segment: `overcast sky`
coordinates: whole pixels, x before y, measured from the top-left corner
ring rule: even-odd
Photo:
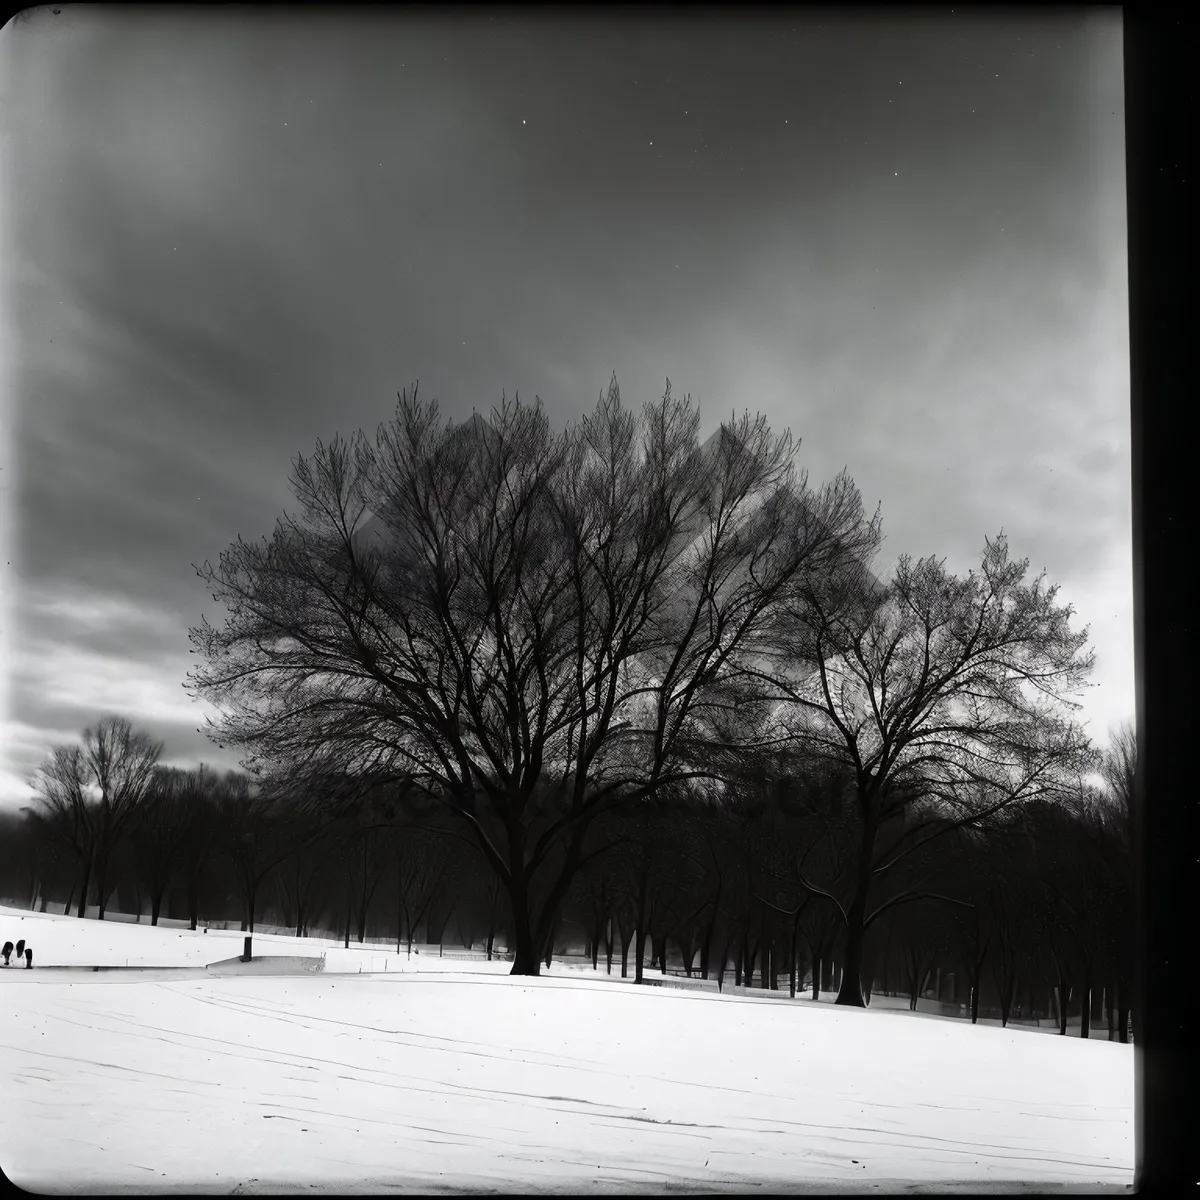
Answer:
[[[902,553],[936,554],[964,573],[1000,528],[1090,624],[1099,662],[1083,713],[1095,738],[1134,712],[1123,105],[1120,10],[844,14],[807,12],[755,20],[671,12],[653,19],[605,15],[324,15],[304,10],[67,8],[28,11],[0,33],[0,269],[4,420],[0,480],[6,527],[0,643],[7,715],[0,802],[19,803],[44,752],[110,710],[126,714],[164,740],[170,762],[234,765],[198,732],[204,710],[184,692],[189,626],[220,612],[191,569],[237,537],[267,534],[285,504],[290,459],[332,433],[375,428],[414,379],[452,417],[490,408],[503,390],[541,399],[559,423],[590,409],[614,369],[630,404],[660,394],[666,377],[701,403],[704,436],[734,409],[760,410],[802,439],[800,461],[819,482],[847,465],[870,507],[883,502],[885,566]]]

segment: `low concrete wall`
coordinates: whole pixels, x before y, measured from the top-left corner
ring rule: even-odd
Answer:
[[[642,981],[643,985],[692,990],[719,992],[718,985],[716,979],[705,979],[699,976],[687,977],[666,976],[644,972]]]
[[[254,956],[248,962],[238,957],[207,964],[206,971],[217,974],[275,975],[305,973],[317,973],[325,970],[325,957],[277,956]]]

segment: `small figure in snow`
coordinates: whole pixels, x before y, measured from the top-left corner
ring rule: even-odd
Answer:
[[[13,943],[10,941],[6,941],[0,951],[4,960],[4,966],[10,965],[9,961],[13,950]]]
[[[25,939],[19,939],[16,945],[15,955],[18,962],[24,957],[25,943]]]
[[[27,969],[31,969],[32,965],[32,951],[31,947],[26,947],[25,951],[26,967]]]

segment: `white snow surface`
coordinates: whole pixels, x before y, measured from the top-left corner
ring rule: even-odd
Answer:
[[[326,956],[325,971],[266,976],[207,973],[204,965],[239,955],[243,934],[74,918],[0,907],[0,941],[25,939],[34,948],[34,968],[0,969],[0,1164],[11,1181],[36,1192],[539,1192],[619,1194],[665,1192],[1132,1191],[1134,1180],[1134,1047],[1096,1039],[1048,1036],[875,1007],[857,1011],[799,999],[648,987],[557,964],[539,979],[510,977],[508,963],[390,954],[381,945],[347,950],[335,942],[255,934],[253,955]],[[92,972],[124,963],[161,970]]]

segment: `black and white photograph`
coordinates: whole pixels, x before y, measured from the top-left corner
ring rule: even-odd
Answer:
[[[0,34],[0,1170],[34,1194],[580,1194],[1130,1193],[1135,1187],[1139,1010],[1135,782],[1138,772],[1123,16],[1118,8],[59,6],[26,8]]]

